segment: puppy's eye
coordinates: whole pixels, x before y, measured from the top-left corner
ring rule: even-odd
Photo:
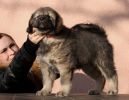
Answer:
[[[42,18],[41,16],[40,20],[44,20],[43,16]]]
[[[50,16],[46,15],[42,16],[39,16],[39,18],[41,21],[45,20],[49,20],[50,18]]]

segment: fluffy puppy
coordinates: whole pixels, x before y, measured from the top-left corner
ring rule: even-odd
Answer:
[[[40,62],[40,65],[42,73],[43,82],[44,86],[41,90],[37,92],[37,95],[49,95],[51,92],[54,80],[56,79],[56,73],[58,73],[59,72],[61,80],[61,89],[57,94],[57,96],[68,96],[69,93],[71,88],[72,84],[73,71],[76,69],[81,69],[92,78],[96,81],[96,88],[90,91],[89,90],[89,94],[100,94],[102,91],[104,87],[105,83],[106,80],[109,85],[108,89],[107,94],[111,95],[113,94],[117,94],[118,90],[118,82],[117,73],[114,66],[113,55],[113,51],[112,46],[109,42],[105,33],[104,29],[94,24],[78,24],[73,27],[70,29],[63,25],[63,22],[61,17],[56,11],[51,8],[47,7],[43,7],[36,10],[32,15],[29,21],[29,25],[28,26],[27,31],[29,34],[35,32],[38,34],[45,35],[45,38],[40,42],[40,46],[38,51],[37,54],[37,58]]]

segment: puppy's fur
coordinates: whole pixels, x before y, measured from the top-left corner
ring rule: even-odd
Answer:
[[[118,83],[117,74],[114,66],[113,57],[113,50],[111,45],[108,41],[104,29],[94,24],[80,24],[76,25],[70,29],[63,25],[63,22],[61,17],[56,11],[51,8],[47,7],[43,7],[45,8],[40,8],[35,11],[32,15],[29,21],[29,25],[26,32],[30,33],[37,32],[37,34],[46,35],[44,39],[41,41],[39,49],[37,53],[37,57],[40,61],[41,70],[42,72],[43,82],[44,86],[41,90],[37,92],[37,95],[49,95],[51,92],[54,80],[56,79],[56,73],[58,72],[60,73],[61,83],[61,91],[57,92],[57,96],[68,96],[69,93],[72,85],[71,83],[74,70],[79,68],[81,69],[92,78],[96,81],[96,88],[93,90],[89,91],[89,94],[100,94],[102,91],[104,87],[105,83],[106,80],[109,85],[108,92],[106,92],[110,95],[115,94],[117,94],[118,90]]]

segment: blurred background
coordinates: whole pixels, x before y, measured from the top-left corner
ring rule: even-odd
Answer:
[[[119,94],[128,94],[129,92],[129,0],[0,0],[0,32],[8,33],[9,34],[15,39],[19,46],[20,48],[26,39],[27,34],[26,30],[30,16],[37,8],[49,6],[56,10],[62,17],[64,21],[64,23],[67,27],[71,27],[76,24],[79,23],[96,23],[105,28],[106,31],[110,42],[113,46],[114,50],[114,57],[116,69],[118,73],[119,81]],[[79,70],[80,71],[76,71],[74,77],[73,82],[73,86],[71,92],[72,93],[87,93],[87,91],[95,86],[95,84],[93,80],[89,77]],[[59,91],[60,88],[59,79],[54,83],[53,93]],[[106,92],[106,87],[105,90]]]

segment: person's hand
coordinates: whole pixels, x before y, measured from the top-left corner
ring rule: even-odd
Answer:
[[[41,35],[36,33],[32,33],[34,34],[28,34],[28,36],[29,40],[35,44],[37,44],[45,37]]]

